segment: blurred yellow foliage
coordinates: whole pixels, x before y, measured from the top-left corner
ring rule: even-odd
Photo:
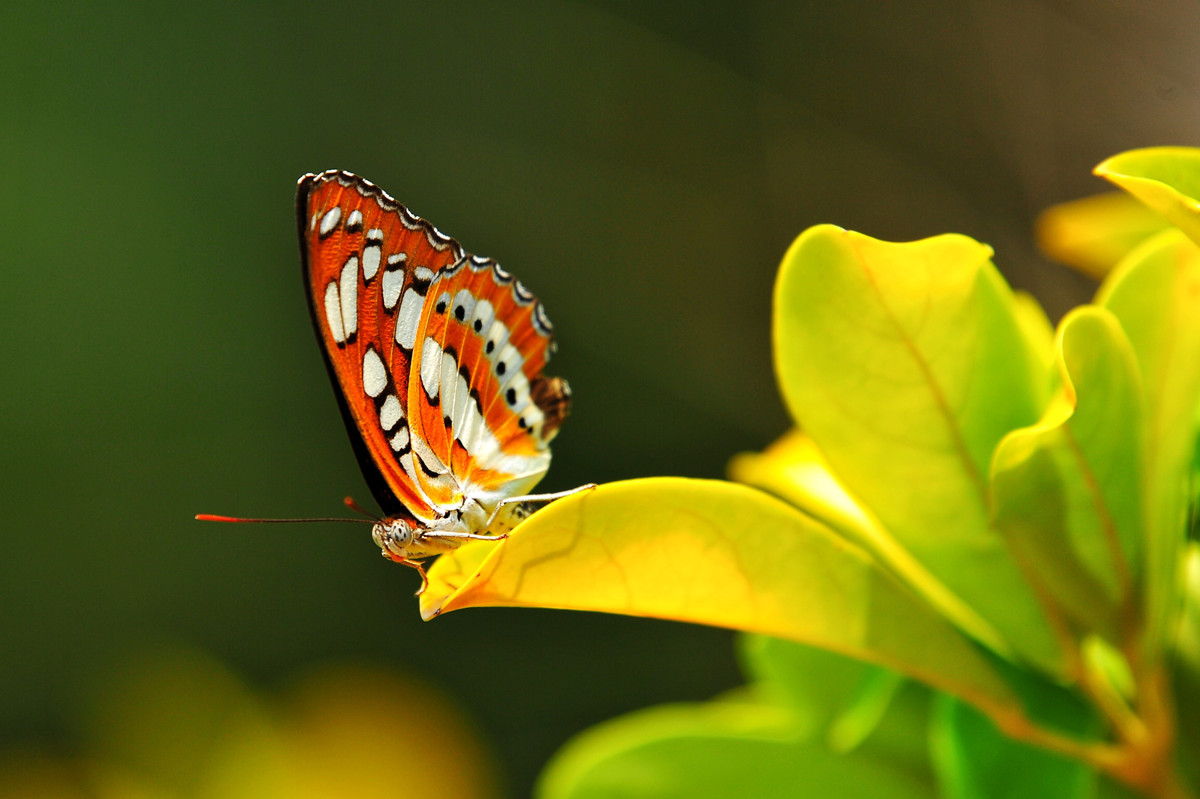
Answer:
[[[1074,268],[1095,279],[1102,279],[1120,260],[1140,243],[1169,226],[1167,220],[1125,192],[1111,192],[1073,200],[1052,206],[1039,215],[1036,225],[1036,235],[1039,248],[1050,258]]]
[[[136,799],[229,799],[283,797],[290,799],[439,797],[445,799],[485,799],[499,795],[489,758],[469,724],[430,686],[389,669],[359,665],[327,665],[301,674],[276,696],[257,696],[221,664],[192,650],[163,650],[140,658],[100,686],[84,735],[84,757],[58,758],[35,752],[9,752],[0,759],[0,797]]]

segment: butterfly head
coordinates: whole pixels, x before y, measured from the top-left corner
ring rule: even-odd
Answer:
[[[409,549],[416,539],[419,532],[412,525],[403,519],[393,518],[379,521],[372,526],[372,537],[375,543],[379,546],[384,557],[395,560],[402,560],[412,555]]]

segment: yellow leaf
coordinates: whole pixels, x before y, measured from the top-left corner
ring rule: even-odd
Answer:
[[[1200,148],[1176,147],[1154,147],[1129,151],[1113,156],[1097,166],[1094,172],[1114,183],[1163,216],[1196,243],[1200,243],[1200,166]]]
[[[987,472],[994,448],[1007,432],[1037,422],[1048,387],[1044,339],[991,262],[991,248],[964,236],[946,235],[908,243],[886,242],[827,224],[803,232],[786,254],[776,283],[774,333],[776,370],[783,396],[795,422],[812,438],[844,487],[879,520],[882,527],[951,593],[972,610],[1006,645],[1001,654],[1015,653],[1051,674],[1063,674],[1062,652],[1037,597],[1001,535],[990,526]]]
[[[838,481],[811,439],[798,430],[793,430],[782,437],[761,453],[740,453],[729,464],[729,474],[733,480],[758,487],[791,503],[844,535],[861,544],[871,537],[867,530],[871,524],[866,512]]]
[[[875,562],[865,551],[783,502],[747,487],[725,482],[676,478],[654,478],[602,485],[595,491],[558,501],[526,520],[505,541],[464,547],[439,559],[429,570],[430,586],[421,599],[422,615],[428,619],[446,611],[475,606],[527,606],[600,611],[699,623],[762,633],[807,643],[893,668],[955,694],[1000,716],[1019,712],[1009,690],[965,636]]]
[[[952,593],[886,531],[875,517],[846,491],[810,437],[800,431],[792,430],[761,453],[741,453],[732,460],[729,467],[730,475],[734,480],[763,489],[785,500],[873,554],[877,560],[920,594],[960,628],[998,652],[1007,648],[993,628],[958,597]]]
[[[1195,446],[1197,426],[1196,410],[1200,400],[1200,285],[1200,250],[1186,231],[1167,230],[1142,245],[1118,266],[1101,287],[1095,302],[1115,314],[1131,343],[1140,367],[1145,395],[1147,449],[1145,465],[1145,620],[1142,643],[1149,658],[1159,658],[1180,604],[1188,503],[1187,480]]]
[[[1103,278],[1119,261],[1139,244],[1169,225],[1164,218],[1124,192],[1109,192],[1054,205],[1042,212],[1036,223],[1037,245],[1048,257],[1097,279]]]

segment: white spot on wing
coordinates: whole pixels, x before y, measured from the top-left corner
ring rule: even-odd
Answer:
[[[391,266],[403,262],[407,260],[407,254],[400,252],[389,256],[386,260],[388,265]]]
[[[468,453],[478,460],[481,455],[492,456],[494,448],[499,448],[499,443],[487,428],[485,422],[475,401],[470,395],[465,381],[461,375],[457,378],[460,384],[458,388],[460,394],[456,396],[454,414],[454,435]]]
[[[455,295],[451,307],[451,312],[455,318],[465,323],[470,319],[473,313],[475,302],[475,298],[468,289],[461,289]],[[460,309],[461,311],[461,320],[460,317]]]
[[[360,228],[363,223],[363,217],[361,211],[355,208],[350,214],[347,219],[346,225],[346,229],[350,231]]]
[[[340,344],[344,343],[346,339],[341,313],[338,286],[335,281],[330,281],[327,285],[324,300],[324,307],[327,321],[332,335],[336,343]]]
[[[399,452],[409,446],[410,436],[409,431],[407,426],[403,427],[392,436],[389,442],[391,447],[395,452]]]
[[[434,276],[434,272],[430,269],[426,267],[415,267],[413,271],[414,278],[420,281],[425,282],[431,281]]]
[[[447,468],[436,454],[434,454],[423,437],[418,435],[411,437],[410,441],[415,455],[432,471],[443,477],[454,480],[449,474]]]
[[[538,429],[544,420],[544,416],[540,409],[534,404],[530,404],[519,416],[525,420],[525,429],[530,431],[530,433],[536,437],[540,437],[540,430]]]
[[[467,401],[464,408],[461,420],[455,424],[455,434],[457,438],[469,454],[476,457],[480,438],[480,428],[483,423],[483,418],[474,400],[468,394]]]
[[[481,468],[490,469],[503,455],[500,442],[489,427],[473,401],[470,401],[465,409],[464,433],[458,438],[464,447],[478,463]]]
[[[363,262],[362,260],[364,280],[369,281],[374,278],[379,269],[381,258],[381,245],[374,244],[363,248]]]
[[[340,277],[340,289],[341,311],[345,334],[347,339],[354,335],[357,329],[357,296],[358,278],[357,274],[358,262],[357,256],[351,255],[344,265]]]
[[[404,281],[405,276],[403,270],[397,269],[395,270],[385,270],[382,280],[382,295],[385,308],[390,311],[395,308],[400,296]]]
[[[445,313],[449,310],[451,299],[449,292],[443,292],[438,296],[434,309],[436,313]]]
[[[508,329],[502,321],[495,319],[492,323],[490,330],[487,333],[487,337],[484,350],[486,355],[491,359],[493,363],[507,343],[509,335]]]
[[[521,370],[524,360],[517,348],[511,344],[507,344],[497,353],[493,353],[493,369],[501,383],[505,383]]]
[[[479,334],[483,334],[489,331],[494,319],[494,307],[487,299],[481,299],[476,302],[470,321],[470,326],[473,331]]]
[[[336,227],[341,219],[342,213],[341,208],[336,206],[330,210],[321,218],[319,228],[319,235],[322,237],[328,236]]]
[[[417,476],[414,460],[415,457],[414,452],[410,451],[399,458],[402,467],[408,476],[410,484],[415,487],[426,504],[433,508],[434,504],[422,486],[423,485]]]
[[[520,413],[526,406],[530,398],[529,383],[523,372],[517,371],[509,381],[507,385],[502,388],[501,392],[508,407],[515,413]],[[508,401],[511,391],[512,401]]]
[[[379,413],[379,417],[381,428],[386,431],[390,431],[403,417],[403,412],[402,407],[395,394],[389,394],[385,399]]]
[[[442,396],[441,403],[443,414],[450,416],[452,426],[455,418],[453,409],[457,401],[459,377],[458,372],[458,365],[455,358],[449,353],[443,352],[441,357],[440,376]]]
[[[395,332],[395,339],[398,344],[405,349],[411,351],[414,346],[422,310],[425,299],[412,289],[408,289],[404,294],[397,317]]]
[[[373,348],[369,348],[364,352],[363,367],[363,384],[364,390],[371,398],[376,398],[387,388],[388,378],[386,370],[381,358]]]
[[[535,474],[539,475],[544,474],[549,464],[549,453],[540,453],[532,456],[518,455],[502,455],[491,460],[488,465],[488,469],[512,475],[514,479],[525,477]]]
[[[432,338],[427,337],[423,344],[421,359],[421,376],[422,384],[427,395],[432,399],[436,399],[438,395],[441,367],[441,360],[442,352],[440,344]]]
[[[465,426],[467,419],[467,405],[474,406],[470,399],[468,386],[462,375],[457,372],[457,365],[451,358],[450,368],[455,369],[454,384],[455,390],[452,405],[449,414],[452,420],[452,424],[456,437],[459,435],[459,430]]]

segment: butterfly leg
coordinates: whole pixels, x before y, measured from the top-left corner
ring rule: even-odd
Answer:
[[[502,508],[508,505],[522,503],[546,503],[597,488],[596,484],[592,483],[579,486],[575,488],[553,493],[528,495],[505,498],[498,502],[487,522],[485,530],[491,527]]]
[[[453,531],[426,531],[422,534],[422,538],[437,538],[461,540],[487,540],[491,541],[503,539],[508,537],[507,533],[496,535],[484,535]]]
[[[415,569],[421,577],[421,585],[414,595],[419,597],[424,593],[428,586],[428,579],[423,567],[423,563],[421,561],[405,559],[397,562]]]
[[[406,557],[392,554],[385,550],[381,553],[383,557],[396,563],[415,569],[421,577],[421,585],[415,595],[418,596],[422,595],[428,586],[428,579],[424,570],[422,561],[410,559]]]

